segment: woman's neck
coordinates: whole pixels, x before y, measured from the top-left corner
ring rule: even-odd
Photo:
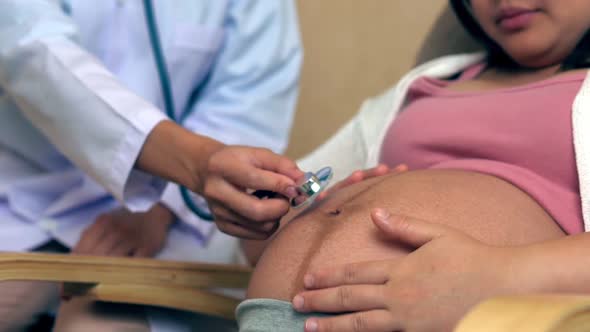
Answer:
[[[503,68],[488,68],[475,79],[483,80],[504,85],[520,85],[527,84],[549,78],[561,73],[561,64],[556,65],[540,68],[526,68],[522,67],[518,68],[511,68],[507,69]]]
[[[558,65],[537,69],[521,68],[512,68],[490,67],[486,69],[474,78],[469,80],[461,81],[449,85],[449,89],[461,92],[483,91],[522,86],[547,79],[564,73]],[[588,69],[567,70],[567,74],[578,71],[587,71]]]

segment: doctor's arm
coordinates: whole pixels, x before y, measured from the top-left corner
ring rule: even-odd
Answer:
[[[177,182],[196,190],[199,186],[200,179],[197,170],[204,167],[203,163],[196,164],[196,160],[203,160],[202,155],[209,155],[221,145],[217,141],[192,133],[169,121],[158,109],[127,89],[98,61],[76,43],[78,28],[70,18],[62,12],[56,1],[40,0],[2,0],[0,4],[0,93],[8,95],[30,122],[38,129],[71,161],[91,176],[128,207],[134,210],[145,210],[158,201],[166,183],[162,180],[139,171],[139,169],[160,177]]]
[[[55,1],[31,0],[5,0],[0,3],[0,81],[2,92],[8,95],[30,122],[36,127],[70,160],[90,175],[121,201],[135,208],[145,208],[157,200],[165,182],[133,170],[135,162],[148,135],[166,117],[154,107],[129,91],[101,64],[75,42],[78,36],[77,26],[61,10]]]
[[[295,6],[292,0],[265,2],[249,0],[245,1],[232,1],[224,25],[225,39],[204,85],[199,87],[200,93],[191,106],[183,124],[187,129],[230,145],[245,145],[259,148],[228,147],[217,153],[209,160],[207,179],[203,189],[221,230],[239,236],[258,235],[273,227],[277,219],[287,211],[288,205],[285,200],[274,200],[260,201],[229,182],[242,184],[241,188],[264,189],[285,193],[289,185],[294,185],[293,179],[302,175],[293,162],[270,152],[281,153],[286,148],[295,106],[302,56]],[[178,186],[170,183],[164,194],[162,203],[171,209],[180,221],[193,228],[208,232],[211,228],[190,211],[181,199]],[[288,175],[280,178],[269,172],[256,172],[255,167]]]

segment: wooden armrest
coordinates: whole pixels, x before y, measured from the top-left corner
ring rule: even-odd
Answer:
[[[20,253],[0,253],[0,281],[17,280],[28,280],[64,282],[64,295],[87,296],[103,301],[141,304],[161,306],[204,313],[233,319],[233,312],[239,300],[210,292],[208,288],[234,288],[243,289],[247,287],[252,269],[242,266],[168,261],[148,259],[86,256],[57,254]]]
[[[514,331],[523,332],[585,332],[590,331],[590,296],[572,295],[531,295],[525,296],[499,297],[488,300],[476,306],[461,320],[454,332],[510,332]]]
[[[181,287],[204,288],[218,287],[223,288],[246,288],[252,270],[242,266],[168,261],[149,259],[110,257],[80,256],[76,255],[23,253],[1,253],[0,258],[0,281],[15,280],[36,280],[66,282],[126,284],[163,285]]]
[[[66,296],[82,296],[96,300],[108,302],[141,304],[153,306],[158,306],[207,314],[233,320],[235,316],[234,312],[240,300],[203,290],[192,288],[161,286],[149,286],[133,284],[102,284],[66,284],[64,292]]]

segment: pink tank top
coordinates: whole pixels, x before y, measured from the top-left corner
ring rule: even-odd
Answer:
[[[453,82],[421,77],[410,88],[405,108],[388,129],[381,152],[381,162],[393,166],[404,163],[411,169],[458,169],[479,172],[495,176],[511,183],[528,194],[539,203],[568,234],[583,232],[583,223],[576,165],[574,153],[571,114],[573,101],[587,73],[577,72],[558,76],[523,86],[480,92],[457,92],[446,88]],[[460,80],[472,79],[484,69],[484,63],[467,69],[461,76]]]

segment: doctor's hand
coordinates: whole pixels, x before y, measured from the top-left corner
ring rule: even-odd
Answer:
[[[495,247],[484,244],[461,232],[445,226],[416,219],[390,216],[383,210],[376,210],[372,215],[373,222],[381,233],[391,240],[407,244],[411,248],[417,248],[407,256],[388,260],[356,263],[312,272],[304,276],[304,283],[307,290],[297,295],[293,300],[294,309],[301,312],[345,313],[338,316],[326,318],[311,318],[306,321],[305,332],[403,331],[409,332],[451,331],[462,316],[474,305],[490,297],[503,294],[515,294],[526,291],[514,273],[525,258],[523,249],[516,247]]]
[[[296,182],[305,175],[292,160],[266,149],[234,146],[226,146],[213,154],[209,159],[206,171],[201,177],[205,179],[202,192],[208,203],[217,225],[222,232],[242,238],[261,240],[268,238],[278,229],[280,220],[289,210],[290,206],[289,199],[297,197]],[[275,192],[277,196],[261,199],[251,193],[260,190]]]
[[[155,256],[165,245],[168,231],[175,218],[173,213],[167,208],[161,204],[157,204],[145,213],[135,213],[122,209],[116,210],[99,216],[94,223],[83,232],[79,241],[72,251],[73,253],[89,255],[151,257]]]

